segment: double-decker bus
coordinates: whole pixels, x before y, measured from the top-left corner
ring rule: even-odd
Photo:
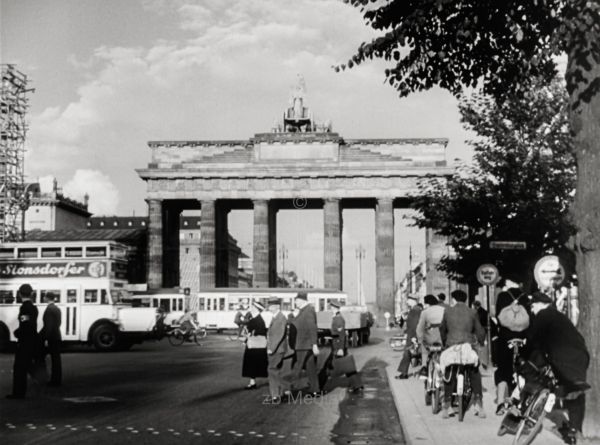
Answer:
[[[121,300],[127,283],[127,246],[113,241],[75,241],[69,242],[37,241],[0,244],[0,348],[7,346],[8,342],[16,340],[13,333],[17,327],[20,302],[17,297],[17,291],[22,284],[29,283],[34,290],[33,301],[39,309],[38,328],[42,327],[42,315],[49,297],[53,296],[62,314],[61,334],[64,342],[89,342],[99,350],[111,350],[130,347],[133,343],[141,341],[151,334],[156,321],[156,308],[133,307]]]

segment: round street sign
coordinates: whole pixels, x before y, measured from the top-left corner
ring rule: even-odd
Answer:
[[[477,270],[476,274],[478,282],[483,285],[486,286],[492,285],[498,282],[499,278],[500,278],[498,269],[492,264],[482,264]]]
[[[562,265],[561,265],[558,257],[554,255],[548,255],[541,258],[536,264],[534,270],[534,276],[537,283],[540,288],[544,288],[555,287],[561,284],[565,278],[565,271]]]

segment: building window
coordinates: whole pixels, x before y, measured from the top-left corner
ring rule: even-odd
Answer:
[[[132,222],[130,221],[128,221],[128,226],[132,226]]]
[[[188,254],[189,254],[189,248],[185,248],[185,253]]]
[[[196,223],[197,226],[200,226],[201,224],[200,220],[199,219]]]
[[[146,222],[144,221],[142,221],[141,224],[142,226],[146,226]]]
[[[104,221],[100,221],[99,225],[102,227],[104,226]]]
[[[91,226],[91,222],[88,221],[86,225],[88,226],[86,227],[90,227]]]
[[[183,224],[184,226],[188,226],[188,221],[186,220],[184,220]]]
[[[114,221],[113,224],[113,226],[118,226],[118,221]]]

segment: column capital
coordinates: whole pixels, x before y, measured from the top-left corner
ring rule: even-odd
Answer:
[[[341,199],[342,198],[330,197],[326,197],[328,198],[323,198],[324,205],[325,204],[336,204],[340,203]]]
[[[386,197],[382,197],[380,198],[376,198],[378,206],[379,205],[386,205],[384,206],[390,205],[394,206],[393,205],[394,198]]]

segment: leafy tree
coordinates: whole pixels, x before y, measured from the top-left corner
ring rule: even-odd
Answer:
[[[533,268],[539,257],[549,253],[558,254],[572,272],[575,260],[565,245],[574,231],[568,212],[575,185],[575,163],[567,113],[568,99],[563,85],[558,80],[549,86],[538,85],[522,95],[510,95],[501,105],[488,95],[478,93],[460,101],[461,119],[465,126],[479,137],[470,143],[474,149],[473,165],[463,166],[449,179],[430,178],[421,182],[413,206],[420,212],[414,221],[418,227],[431,229],[447,238],[456,255],[443,257],[440,268],[457,281],[475,282],[475,272],[482,263],[494,263],[503,277],[531,286],[533,279]],[[527,242],[527,250],[495,250],[488,248],[491,240],[517,240]]]
[[[584,435],[600,437],[600,336],[596,335],[600,328],[600,299],[593,296],[600,288],[600,127],[597,123],[600,115],[600,0],[387,0],[345,0],[360,9],[368,25],[382,32],[381,36],[362,44],[346,66],[351,67],[372,58],[382,58],[393,63],[386,71],[387,79],[403,96],[438,85],[458,95],[466,85],[472,87],[481,84],[484,92],[502,101],[508,91],[527,92],[531,78],[541,78],[548,82],[554,77],[556,69],[554,55],[567,54],[566,82],[569,95],[569,117],[574,137],[577,168],[577,191],[572,209],[576,230],[572,245],[576,254],[581,312],[580,326],[592,357],[588,378],[594,388],[588,399]]]

